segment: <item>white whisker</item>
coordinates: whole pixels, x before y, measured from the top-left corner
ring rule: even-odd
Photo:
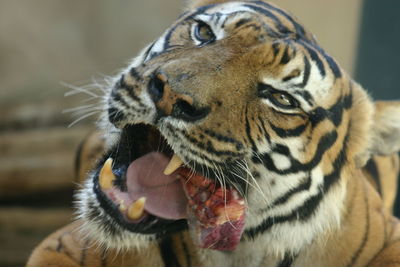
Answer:
[[[98,110],[91,112],[82,116],[75,120],[71,123],[68,125],[68,129],[69,128],[73,126],[77,123],[83,120],[84,119],[96,114],[100,112],[101,111],[96,111]]]

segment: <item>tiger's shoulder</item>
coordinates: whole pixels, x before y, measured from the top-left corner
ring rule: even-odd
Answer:
[[[27,263],[27,267],[50,266],[70,267],[95,266],[107,266],[111,267],[124,266],[162,266],[162,259],[158,257],[159,249],[155,244],[150,246],[142,253],[138,251],[132,250],[121,253],[111,249],[100,248],[96,243],[89,239],[82,236],[80,229],[82,222],[78,220],[58,230],[50,235],[37,246],[31,255]]]
[[[145,249],[124,251],[117,251],[100,247],[81,232],[82,221],[78,220],[51,234],[36,247],[29,259],[26,267],[49,266],[85,266],[89,267],[93,266],[162,266],[166,264],[181,266],[201,266],[200,262],[201,254],[198,248],[193,245],[187,232],[183,232],[173,235],[167,239],[152,243]],[[387,156],[374,156],[370,159],[362,170],[369,187],[380,194],[383,203],[382,216],[388,217],[392,214],[397,188],[397,177],[399,173],[399,158],[397,154]],[[386,221],[388,231],[386,244],[371,262],[369,266],[375,267],[386,266],[398,266],[399,262],[393,260],[400,250],[400,222],[396,217],[392,217]],[[97,157],[84,151],[101,151],[104,147],[100,139],[102,135],[95,131],[83,140],[77,157],[81,162],[76,166],[80,166],[76,173],[87,173],[96,160]]]

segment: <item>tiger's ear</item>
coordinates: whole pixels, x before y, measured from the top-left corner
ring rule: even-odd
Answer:
[[[400,101],[376,101],[375,104],[375,108],[374,121],[372,125],[372,141],[370,151],[372,154],[387,155],[400,151]]]
[[[374,104],[374,112],[369,127],[369,135],[367,146],[368,148],[361,153],[356,155],[355,160],[358,167],[363,167],[368,160],[374,155],[389,155],[400,151],[400,101],[376,101]]]

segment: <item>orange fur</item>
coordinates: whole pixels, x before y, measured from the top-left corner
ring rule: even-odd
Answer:
[[[400,102],[373,102],[364,90],[347,75],[317,44],[311,33],[301,28],[297,21],[273,6],[264,6],[259,2],[245,1],[252,5],[254,13],[246,11],[244,17],[234,15],[224,26],[225,37],[198,44],[188,32],[201,24],[191,19],[181,21],[171,28],[168,36],[169,48],[161,54],[157,49],[147,62],[137,64],[123,72],[112,93],[108,104],[128,108],[118,110],[110,127],[125,129],[133,124],[146,132],[147,141],[134,148],[141,154],[149,153],[161,137],[165,138],[172,151],[183,159],[187,165],[197,162],[211,171],[214,165],[225,167],[231,161],[251,166],[246,169],[255,181],[262,184],[260,196],[253,187],[246,188],[248,225],[237,249],[229,253],[197,248],[186,230],[143,242],[123,238],[131,232],[125,229],[104,230],[105,217],[93,218],[100,207],[87,199],[101,164],[93,161],[104,152],[104,147],[113,147],[107,132],[90,136],[83,144],[79,158],[79,178],[94,168],[79,203],[90,211],[82,212],[81,219],[51,235],[36,248],[27,266],[159,266],[166,264],[181,266],[314,266],[398,266],[400,262],[400,223],[392,214],[399,170],[398,156],[394,154],[400,149]],[[263,217],[263,193],[277,200],[265,208],[279,208],[282,198],[289,203],[292,192],[302,188],[289,187],[283,195],[273,195],[295,179],[300,172],[307,174],[300,182],[310,180],[306,199],[288,213],[271,213],[270,217]],[[189,9],[231,1],[204,0],[190,2]],[[161,117],[173,118],[176,122],[160,126],[155,122],[156,112]],[[130,243],[128,247],[107,241],[115,236]],[[157,77],[158,89],[149,93],[148,83]],[[312,182],[319,179],[323,181],[314,188],[317,193],[312,194]],[[258,13],[263,8],[271,8],[263,16]],[[220,174],[230,174],[230,169],[221,169]],[[98,247],[100,241],[111,248]],[[118,100],[128,101],[131,96],[133,101],[121,104]],[[172,133],[167,131],[169,127],[176,127]],[[242,178],[248,182],[247,173]]]

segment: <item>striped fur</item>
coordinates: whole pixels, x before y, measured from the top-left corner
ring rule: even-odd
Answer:
[[[105,104],[109,113],[103,116],[107,150],[111,150],[121,144],[124,126],[135,124],[151,125],[158,129],[174,152],[180,156],[189,167],[205,176],[236,187],[246,199],[247,209],[245,231],[238,248],[230,254],[196,248],[185,231],[169,235],[145,234],[130,231],[118,224],[99,201],[93,189],[96,182],[96,171],[92,172],[78,196],[79,221],[55,234],[42,244],[31,257],[30,267],[49,258],[44,251],[53,251],[54,258],[67,257],[81,266],[116,266],[122,262],[143,266],[230,266],[368,266],[379,266],[399,262],[400,234],[396,219],[391,214],[397,181],[398,167],[397,156],[378,157],[373,155],[390,155],[400,150],[400,102],[373,102],[364,91],[318,44],[312,35],[295,18],[272,4],[260,1],[193,1],[185,13],[158,39],[142,51],[116,79]],[[205,25],[213,33],[210,39],[198,38],[199,25]],[[155,77],[164,77],[162,90],[150,86]],[[100,244],[105,250],[96,249],[87,244]],[[61,241],[68,236],[72,241]],[[107,130],[113,133],[110,139]],[[75,248],[82,248],[79,254]]]

